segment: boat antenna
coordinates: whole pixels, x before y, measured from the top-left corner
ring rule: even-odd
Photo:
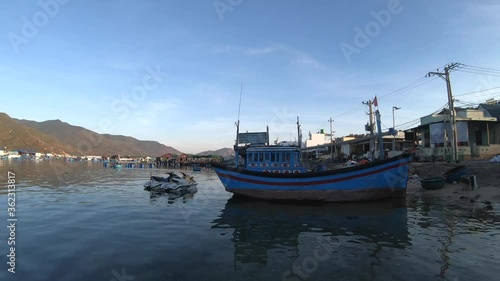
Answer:
[[[240,95],[239,101],[238,116],[238,122],[239,124],[240,116],[241,104],[242,96],[243,82],[241,82]]]

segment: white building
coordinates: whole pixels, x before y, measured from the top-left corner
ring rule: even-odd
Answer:
[[[306,147],[310,147],[327,144],[328,143],[330,143],[330,139],[327,140],[326,136],[327,135],[323,133],[311,134],[310,132],[309,137],[310,138],[306,140]]]

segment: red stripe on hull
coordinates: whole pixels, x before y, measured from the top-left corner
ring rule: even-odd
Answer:
[[[362,174],[343,177],[336,179],[324,180],[301,182],[292,182],[294,181],[286,182],[278,182],[258,180],[251,179],[234,176],[228,174],[224,174],[218,173],[219,176],[225,178],[244,182],[264,185],[283,186],[304,186],[322,184],[328,184],[333,183],[350,180],[367,176],[380,173],[385,171],[404,166],[406,166],[410,163],[404,162],[390,166],[380,169],[368,172]],[[307,178],[302,178],[299,180],[307,180]],[[287,178],[281,178],[287,180]]]

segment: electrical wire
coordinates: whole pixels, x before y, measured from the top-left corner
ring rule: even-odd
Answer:
[[[460,64],[460,67],[462,67],[466,68],[479,70],[484,71],[495,72],[500,74],[500,69],[487,68],[483,67],[473,66],[464,64]]]
[[[393,96],[405,93],[416,88],[433,81],[439,77],[437,76],[430,79],[426,76],[424,76],[412,82],[407,85],[388,93],[383,95],[377,96],[378,100],[383,99]],[[455,70],[468,73],[484,75],[496,76],[500,77],[500,70],[498,69],[488,68],[468,65],[459,63],[451,70]],[[334,117],[339,118],[343,116],[351,114],[359,110],[364,104],[360,104]],[[491,90],[500,88],[500,86],[488,89],[456,95],[455,97],[459,96],[463,96],[486,92]],[[395,126],[398,128],[409,124],[413,125],[420,122],[420,118]],[[448,104],[447,103],[431,114],[435,114],[443,110]],[[438,68],[438,71],[448,65],[452,63],[448,63]],[[500,93],[500,92],[494,92],[492,93],[486,93],[485,96]],[[320,128],[318,131],[325,126],[328,121],[326,121]],[[466,103],[468,99],[465,99],[462,103]]]
[[[455,97],[459,96],[463,96],[473,94],[489,91],[491,90],[500,88],[500,86],[496,86],[498,87],[495,87],[487,89],[471,92],[457,95],[454,95]]]

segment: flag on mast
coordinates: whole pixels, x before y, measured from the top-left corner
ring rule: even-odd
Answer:
[[[378,107],[378,104],[377,97],[376,95],[373,101],[373,105],[377,107]]]

